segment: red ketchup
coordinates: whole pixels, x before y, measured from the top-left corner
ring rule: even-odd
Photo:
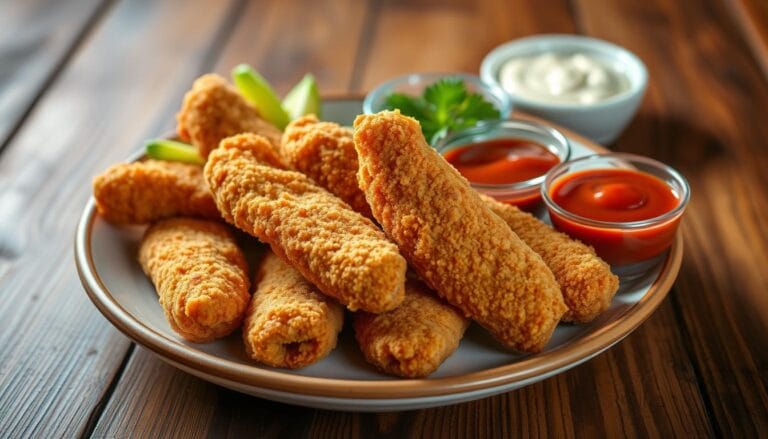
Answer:
[[[455,167],[470,183],[484,185],[506,185],[523,182],[543,175],[551,168],[560,162],[559,158],[544,146],[526,139],[516,138],[501,138],[464,145],[447,151],[444,155],[445,159]],[[509,197],[499,200],[517,205],[522,208],[532,208],[540,202],[540,192],[536,187],[535,190],[520,191],[517,193],[511,188]]]
[[[673,210],[681,203],[680,195],[671,187],[659,178],[647,173],[629,169],[589,169],[564,176],[556,180],[551,186],[548,194],[554,203],[567,212],[591,220],[616,223],[627,223],[653,219]],[[622,265],[646,260],[663,252],[672,243],[680,216],[676,216],[660,223],[656,222],[646,227],[622,228],[621,224],[615,225],[586,225],[572,220],[550,210],[551,221],[556,228],[592,246],[601,257],[611,264]]]

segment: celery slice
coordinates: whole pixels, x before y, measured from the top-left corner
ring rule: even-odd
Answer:
[[[318,86],[312,74],[306,74],[301,81],[296,84],[288,93],[283,100],[283,106],[292,120],[308,114],[315,114],[318,118],[322,118],[321,111],[321,101]]]
[[[232,77],[236,86],[245,99],[258,109],[262,118],[271,123],[281,130],[288,124],[290,120],[288,115],[283,108],[280,100],[277,95],[266,80],[251,67],[245,64],[242,64],[235,67],[232,71]]]
[[[203,165],[206,161],[200,156],[196,147],[182,142],[164,139],[153,139],[146,142],[146,155],[150,158],[161,160],[183,162],[193,164]]]

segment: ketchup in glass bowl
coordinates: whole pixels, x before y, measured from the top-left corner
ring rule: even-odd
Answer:
[[[652,159],[632,154],[620,153],[610,153],[588,156],[558,165],[549,171],[541,190],[553,225],[559,230],[594,247],[598,255],[614,266],[625,266],[644,263],[662,255],[671,245],[681,218],[690,197],[690,188],[685,178],[671,167]]]
[[[502,120],[482,123],[478,126],[458,133],[443,140],[436,147],[439,153],[462,174],[476,190],[500,201],[512,204],[526,210],[535,210],[541,203],[540,188],[548,171],[560,163],[567,161],[570,155],[570,145],[567,139],[557,130],[537,123],[519,120]]]

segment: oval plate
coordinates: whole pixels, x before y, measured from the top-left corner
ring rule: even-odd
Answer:
[[[338,346],[328,357],[309,367],[296,371],[271,368],[252,363],[245,355],[239,332],[209,344],[194,344],[181,339],[170,329],[159,305],[154,287],[144,275],[135,257],[144,227],[117,227],[107,223],[97,215],[92,198],[85,207],[76,232],[75,257],[82,284],[95,305],[112,324],[137,343],[151,350],[168,363],[206,380],[241,392],[276,401],[319,408],[355,411],[385,411],[424,408],[458,403],[490,396],[528,385],[569,369],[584,362],[619,342],[650,316],[666,296],[678,273],[682,257],[682,239],[679,234],[663,261],[642,275],[629,281],[622,279],[621,286],[608,311],[588,325],[559,325],[545,351],[535,355],[522,355],[505,351],[479,327],[472,325],[457,350],[436,372],[426,379],[398,379],[381,374],[365,362],[357,347],[349,326],[341,334]],[[361,110],[361,99],[326,99],[324,106],[325,119],[348,125]],[[573,144],[573,158],[605,150],[580,136],[561,129]]]

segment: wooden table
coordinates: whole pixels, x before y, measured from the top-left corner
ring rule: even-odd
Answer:
[[[579,0],[483,0],[260,1],[25,0],[0,2],[0,437],[147,436],[209,437],[276,436],[518,436],[755,436],[768,433],[768,75],[768,5],[760,0],[639,1]],[[314,72],[325,95],[363,92],[391,76],[412,71],[477,71],[482,57],[497,44],[519,37],[546,32],[580,33],[606,39],[633,50],[649,66],[650,86],[638,116],[612,148],[652,156],[683,171],[692,185],[693,198],[682,226],[686,253],[678,279],[668,299],[648,321],[619,345],[576,369],[520,390],[463,405],[390,414],[359,414],[307,409],[252,398],[208,383],[168,366],[118,332],[100,315],[84,294],[74,268],[72,242],[76,221],[90,193],[90,177],[136,150],[144,139],[172,130],[181,97],[196,76],[211,71],[226,73],[237,62],[249,62],[284,92],[306,72]]]

